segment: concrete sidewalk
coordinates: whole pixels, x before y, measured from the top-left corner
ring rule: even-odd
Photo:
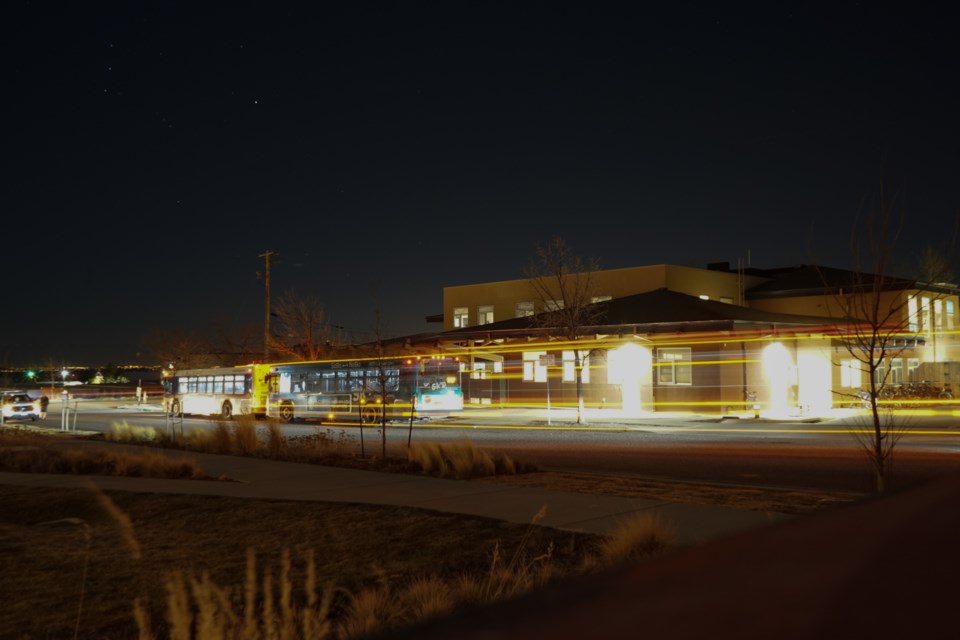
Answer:
[[[235,481],[211,481],[0,472],[0,484],[53,487],[81,487],[90,482],[105,490],[223,496],[255,499],[294,500],[393,505],[486,517],[517,523],[531,523],[542,508],[547,510],[539,525],[562,529],[602,534],[612,533],[621,523],[637,514],[653,514],[674,528],[677,544],[688,545],[794,518],[785,514],[734,509],[719,506],[680,504],[647,499],[594,495],[510,486],[492,479],[464,481],[394,473],[378,472],[232,456],[189,452],[183,454],[195,460],[208,476],[228,478]],[[127,445],[78,440],[65,442],[65,447],[114,447]]]

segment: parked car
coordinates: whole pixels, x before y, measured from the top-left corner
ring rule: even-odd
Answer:
[[[26,392],[4,392],[0,398],[0,403],[2,403],[2,414],[4,420],[19,419],[24,419],[28,418],[34,421],[41,417],[41,410],[40,401],[32,398]]]

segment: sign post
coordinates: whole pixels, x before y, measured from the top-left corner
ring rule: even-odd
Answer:
[[[547,421],[548,425],[552,426],[551,415],[551,406],[549,382],[549,367],[554,366],[555,362],[555,356],[552,354],[541,354],[539,357],[540,364],[545,367],[546,393]]]

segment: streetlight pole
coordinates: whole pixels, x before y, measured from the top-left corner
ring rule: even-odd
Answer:
[[[265,272],[264,276],[265,288],[265,310],[264,333],[264,363],[269,362],[269,346],[270,324],[270,274],[271,258],[274,252],[267,250],[258,256],[265,259]]]

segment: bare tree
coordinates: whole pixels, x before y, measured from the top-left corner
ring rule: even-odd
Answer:
[[[330,352],[331,330],[322,305],[317,298],[310,296],[300,296],[291,291],[285,291],[273,306],[273,314],[276,318],[277,329],[271,333],[269,340],[269,351],[280,356],[297,360],[318,360]]]
[[[904,210],[895,197],[888,197],[881,185],[878,197],[867,209],[866,216],[855,218],[850,241],[852,271],[843,271],[818,268],[824,288],[830,292],[827,304],[833,317],[843,318],[836,326],[844,349],[867,375],[867,390],[863,397],[869,408],[869,418],[855,434],[873,469],[875,491],[880,494],[886,490],[894,448],[907,427],[907,419],[896,414],[885,398],[891,395],[891,368],[885,365],[892,358],[898,358],[907,349],[922,343],[919,334],[923,329],[924,318],[931,311],[923,306],[941,295],[931,283],[942,282],[947,262],[931,256],[925,262],[927,269],[923,280],[898,277],[891,274],[891,263],[905,219]]]
[[[181,369],[211,367],[223,364],[222,357],[206,338],[192,331],[156,330],[144,338],[145,347],[165,366],[173,364],[175,368]]]
[[[213,339],[219,351],[225,355],[229,354],[245,363],[259,360],[263,355],[262,333],[259,326],[252,324],[243,325],[235,324],[231,319],[217,318],[212,321],[212,331]]]
[[[584,406],[582,372],[584,360],[589,358],[590,350],[579,350],[576,343],[583,335],[583,328],[596,325],[602,312],[595,303],[596,295],[593,274],[600,269],[594,259],[584,260],[575,254],[561,237],[555,235],[546,245],[538,247],[526,270],[526,275],[543,312],[533,315],[532,323],[572,343],[577,401],[577,424],[584,423]]]

